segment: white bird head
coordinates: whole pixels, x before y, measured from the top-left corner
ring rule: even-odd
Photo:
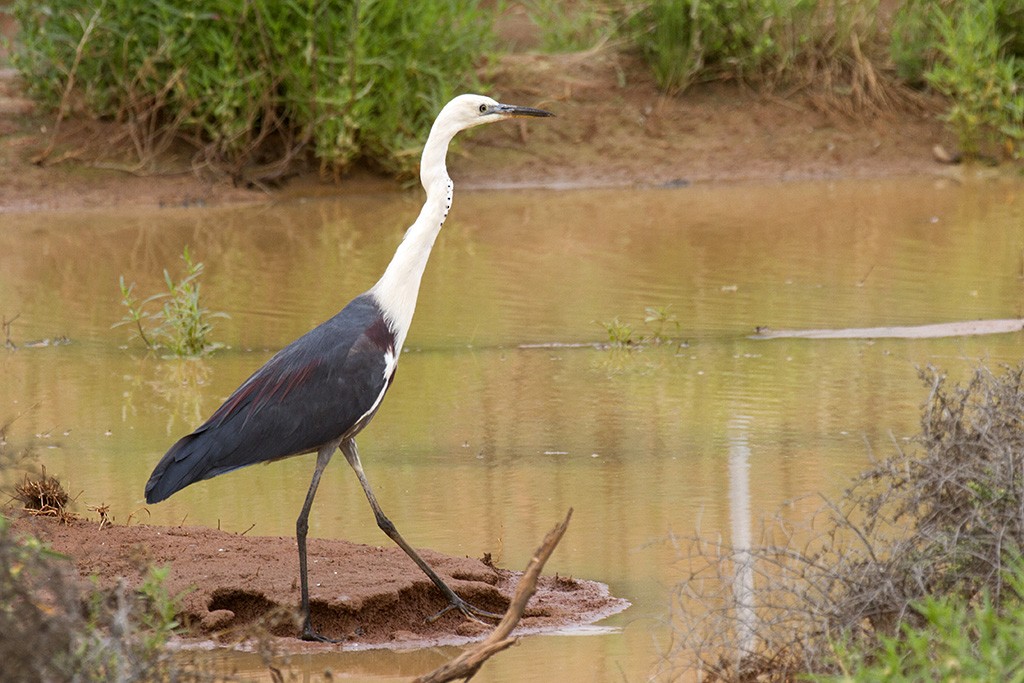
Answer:
[[[463,94],[452,99],[440,112],[434,125],[443,128],[453,135],[459,131],[479,125],[516,117],[545,117],[554,116],[550,112],[534,108],[500,103],[489,97],[473,94]]]

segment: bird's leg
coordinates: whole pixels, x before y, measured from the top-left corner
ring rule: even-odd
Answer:
[[[309,513],[323,472],[338,445],[336,441],[324,446],[318,451],[316,465],[308,492],[296,523],[296,535],[299,557],[301,592],[301,609],[303,616],[302,640],[335,643],[340,641],[325,637],[313,630],[311,622],[311,613],[309,601],[306,543]]]
[[[433,621],[450,610],[457,609],[468,617],[475,619],[481,617],[500,619],[501,615],[477,608],[461,598],[450,588],[402,537],[393,523],[385,516],[378,503],[362,468],[355,442],[352,438],[342,441],[340,448],[357,476],[375,516],[378,527],[404,551],[430,579],[449,601],[449,605],[428,620]]]

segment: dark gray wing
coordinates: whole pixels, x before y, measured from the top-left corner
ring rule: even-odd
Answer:
[[[390,384],[388,354],[394,359],[394,337],[373,298],[365,294],[352,301],[340,313],[287,346],[244,382],[204,424],[177,442],[160,460],[145,488],[147,503],[159,502],[189,484],[249,465],[313,451],[343,436],[353,435],[367,423]]]

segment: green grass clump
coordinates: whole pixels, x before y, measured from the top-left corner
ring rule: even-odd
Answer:
[[[644,5],[629,21],[632,36],[650,65],[660,88],[671,93],[678,93],[695,81],[747,73],[760,70],[766,53],[774,50],[772,39],[766,30],[775,11],[776,0],[654,0]]]
[[[819,2],[815,0],[651,0],[630,16],[626,24],[628,34],[650,65],[660,88],[671,93],[681,92],[694,82],[730,79],[771,87],[779,83],[803,85],[813,83],[831,95],[882,98],[881,93],[860,92],[873,87],[871,49],[876,33],[875,17],[878,0],[861,0],[857,2]]]
[[[124,122],[142,166],[175,141],[188,141],[197,149],[194,161],[239,174],[244,167],[260,164],[266,176],[292,171],[297,161],[312,157],[324,171],[337,173],[358,160],[368,160],[389,172],[404,173],[414,168],[424,133],[439,109],[461,87],[474,82],[473,66],[489,41],[491,21],[474,0],[427,0],[405,3],[328,0],[316,2],[209,0],[195,3],[123,0],[18,0],[13,8],[20,27],[13,59],[36,98],[64,114],[73,102],[91,116]]]
[[[1024,571],[1018,566],[1008,580],[1016,590],[1015,599],[999,610],[987,594],[972,603],[958,596],[928,596],[912,607],[924,622],[919,625],[905,624],[898,635],[883,637],[877,650],[869,653],[856,649],[837,648],[843,675],[811,678],[820,683],[916,683],[920,681],[1001,681],[1016,683],[1024,682],[1024,604],[1020,599],[1024,583]]]
[[[210,341],[209,337],[212,327],[209,318],[228,317],[224,312],[211,312],[201,304],[199,279],[205,269],[202,263],[194,262],[186,245],[181,258],[185,266],[185,274],[176,282],[165,268],[164,275],[167,291],[155,294],[140,301],[134,293],[135,283],[128,285],[122,275],[119,281],[122,303],[127,309],[126,316],[113,327],[129,325],[135,327],[135,334],[151,351],[166,350],[172,355],[180,357],[200,357],[221,348],[221,344]],[[146,308],[153,302],[162,302],[161,309],[151,313]]]
[[[939,58],[925,75],[929,84],[949,98],[951,103],[943,117],[957,134],[961,152],[968,157],[975,157],[985,150],[1000,150],[1011,156],[1020,154],[1020,146],[1024,139],[1024,95],[1019,86],[1024,77],[1024,62],[1006,50],[1010,37],[999,33],[1001,10],[1007,3],[1000,0],[983,0],[978,2],[965,3],[948,12],[933,10],[933,24],[938,37]],[[1023,12],[1024,3],[1016,3]]]
[[[569,3],[562,0],[525,0],[524,5],[530,20],[538,27],[540,36],[540,49],[547,53],[575,52],[596,47],[611,38],[617,30],[612,3],[596,0],[575,0]]]

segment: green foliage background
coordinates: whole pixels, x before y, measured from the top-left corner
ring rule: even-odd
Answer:
[[[93,116],[127,122],[142,156],[158,141],[184,137],[195,143],[202,160],[234,166],[291,158],[308,148],[325,169],[338,171],[358,159],[369,159],[387,171],[400,174],[413,167],[423,133],[438,110],[459,88],[473,83],[473,64],[486,47],[491,28],[490,15],[481,11],[476,0],[422,0],[410,3],[363,0],[203,0],[193,3],[123,0],[18,0],[14,10],[22,29],[14,59],[36,97],[55,108],[61,106],[69,80],[75,84],[82,105]]]
[[[555,0],[485,3],[480,0],[201,0],[192,3],[179,0],[16,0],[14,10],[21,27],[13,58],[37,98],[64,116],[73,106],[99,118],[123,121],[142,168],[175,142],[189,141],[196,151],[193,161],[241,177],[243,169],[262,168],[257,177],[273,179],[309,159],[335,175],[357,161],[367,161],[388,173],[408,176],[415,168],[424,133],[438,109],[459,90],[480,88],[474,71],[496,46],[492,26],[512,6],[519,6],[537,29],[541,50],[583,50],[601,46],[642,54],[661,90],[674,95],[703,80],[736,80],[765,90],[813,92],[818,102],[859,116],[921,104],[916,91],[938,92],[949,103],[945,116],[965,156],[1021,157],[1024,144],[1024,0],[911,0],[892,6],[876,0]]]

